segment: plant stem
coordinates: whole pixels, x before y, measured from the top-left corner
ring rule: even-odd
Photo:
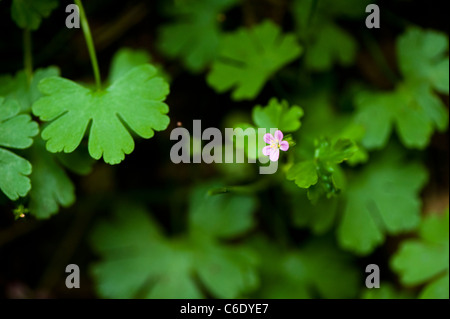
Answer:
[[[33,66],[32,53],[31,32],[27,27],[26,29],[24,29],[23,37],[24,53],[24,66],[28,84],[29,85],[31,84],[33,73]]]
[[[81,23],[84,35],[92,64],[97,90],[101,90],[101,80],[98,63],[94,44],[90,29],[81,0],[74,0],[75,4],[78,6],[80,14]]]

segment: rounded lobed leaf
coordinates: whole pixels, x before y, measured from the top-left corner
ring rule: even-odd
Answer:
[[[103,157],[106,163],[113,164],[121,163],[125,156],[134,150],[134,141],[127,127],[143,138],[151,138],[154,134],[154,130],[159,131],[166,129],[169,123],[168,106],[163,102],[169,92],[169,86],[162,78],[158,77],[156,69],[150,65],[142,65],[134,68],[116,81],[104,91],[92,91],[64,78],[55,77],[45,79],[40,83],[39,87],[44,96],[33,105],[33,113],[41,119],[50,123],[42,132],[43,139],[47,141],[47,149],[52,152],[73,152],[79,145],[90,124],[88,148],[91,156],[96,159]]]

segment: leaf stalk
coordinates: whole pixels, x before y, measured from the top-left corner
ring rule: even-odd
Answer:
[[[32,48],[31,36],[31,32],[30,29],[26,28],[25,28],[23,32],[24,57],[24,67],[28,85],[30,85],[32,80],[33,72]]]
[[[89,25],[81,0],[74,0],[75,4],[77,5],[79,9],[80,17],[82,28],[88,49],[93,69],[97,90],[101,90],[101,80],[99,68],[93,39],[91,33]]]

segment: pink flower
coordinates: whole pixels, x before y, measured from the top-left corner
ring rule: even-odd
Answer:
[[[282,141],[283,137],[283,133],[279,130],[277,130],[274,135],[273,137],[273,135],[269,133],[265,134],[263,138],[266,143],[271,144],[269,145],[264,147],[262,151],[264,155],[269,156],[270,160],[273,161],[277,161],[279,158],[279,150],[286,151],[289,149],[289,143],[286,141]]]

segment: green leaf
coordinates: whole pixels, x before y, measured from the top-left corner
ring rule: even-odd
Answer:
[[[59,68],[51,66],[53,67],[37,69],[32,76],[31,83],[28,85],[27,77],[24,71],[22,70],[16,73],[14,77],[8,75],[0,77],[0,95],[6,98],[7,100],[12,99],[16,100],[19,104],[22,112],[29,112],[33,103],[41,96],[41,94],[38,89],[38,85],[41,80],[45,78],[59,75]]]
[[[220,26],[220,16],[238,2],[235,0],[184,0],[171,2],[170,12],[177,20],[171,24],[164,25],[159,29],[158,46],[161,51],[171,58],[180,58],[185,66],[190,70],[194,72],[198,72],[202,71],[216,58],[220,41],[222,34]]]
[[[300,119],[301,119],[304,113],[301,107],[295,105],[290,107],[286,99],[280,102],[275,98],[271,98],[267,106],[263,107],[258,105],[253,108],[252,117],[253,121],[258,128],[265,128],[267,129],[276,128],[282,131],[283,133],[288,132],[293,132],[299,129],[301,125]]]
[[[233,237],[245,233],[254,227],[255,222],[253,216],[257,203],[256,199],[252,196],[225,194],[209,195],[208,190],[212,189],[213,185],[206,185],[208,186],[199,187],[194,190],[191,196],[190,207],[189,222],[192,232],[198,232],[204,235],[208,235],[222,238]]]
[[[244,247],[227,245],[221,245],[201,239],[196,242],[198,246],[194,254],[196,270],[200,279],[207,289],[217,298],[238,298],[255,289],[259,283],[259,278],[256,271],[257,258],[253,251]]]
[[[330,148],[330,144],[326,143],[322,143],[319,148],[316,149],[315,157],[328,164],[338,164],[351,158],[353,154],[357,151],[357,147],[354,142],[348,139],[338,139]]]
[[[271,98],[267,106],[262,106],[258,105],[253,108],[252,117],[255,126],[245,123],[241,123],[235,124],[236,128],[241,128],[244,132],[236,132],[237,137],[243,137],[243,139],[236,138],[236,146],[237,150],[245,152],[249,159],[255,159],[265,157],[262,152],[263,147],[267,145],[264,141],[263,137],[266,132],[268,133],[272,131],[272,135],[275,128],[282,130],[283,133],[293,132],[299,129],[301,125],[301,119],[303,115],[303,109],[298,106],[289,106],[288,102],[284,100],[280,102],[275,98]],[[263,128],[267,131],[259,135],[258,128]],[[293,145],[289,135],[283,139],[288,140],[291,146]],[[251,131],[246,131],[247,128],[251,128]]]
[[[426,241],[430,243],[441,244],[447,242],[449,237],[449,222],[448,224],[449,217],[447,212],[441,216],[434,214],[427,216],[422,222],[419,231],[420,237]]]
[[[442,93],[449,94],[449,69],[448,48],[449,44],[448,37],[445,33],[431,30],[424,30],[417,28],[410,28],[404,34],[399,37],[397,44],[397,55],[400,67],[404,77],[410,80],[415,80],[424,81],[431,84],[433,88]]]
[[[346,139],[339,139],[332,144],[328,139],[321,139],[315,141],[314,159],[302,161],[291,166],[287,173],[287,180],[293,180],[300,188],[309,188],[308,193],[308,198],[315,203],[324,193],[328,199],[336,195],[340,192],[342,181],[342,175],[337,164],[341,163],[346,160],[350,159],[358,149],[354,142]]]
[[[103,297],[113,298],[200,298],[205,297],[203,292],[205,288],[216,298],[235,298],[257,286],[257,278],[254,270],[256,261],[251,251],[238,247],[220,244],[206,238],[196,239],[183,237],[179,239],[169,239],[164,236],[160,229],[143,208],[135,204],[128,203],[120,206],[115,213],[112,220],[102,222],[95,228],[91,237],[92,246],[103,258],[91,268],[96,281],[98,294]]]
[[[424,299],[449,299],[449,275],[447,272],[447,275],[443,276],[427,285],[422,291],[419,297],[419,298]]]
[[[110,68],[110,73],[108,79],[109,83],[113,83],[118,80],[135,67],[137,67],[146,64],[152,63],[152,57],[147,51],[143,50],[136,50],[129,48],[122,48],[117,51],[113,57]],[[161,76],[165,80],[169,83],[169,77],[164,71],[161,66],[154,65],[157,70],[157,75]]]
[[[302,132],[296,136],[296,143],[302,146],[295,149],[297,153],[301,158],[312,158],[311,154],[315,153],[315,141],[327,136],[332,143],[340,139],[353,141],[356,152],[346,161],[350,165],[354,165],[366,162],[368,158],[368,154],[360,144],[365,132],[363,126],[356,123],[353,117],[336,111],[337,106],[332,102],[336,99],[331,95],[329,91],[319,88],[317,92],[313,92],[312,95],[302,99],[301,104],[305,106],[306,115],[302,122]]]
[[[77,174],[82,175],[86,175],[90,173],[95,162],[89,155],[88,152],[87,147],[79,147],[73,152],[69,154],[65,153],[58,153],[54,154],[59,163],[71,171]]]
[[[30,177],[32,188],[29,194],[30,198],[29,209],[30,213],[39,219],[45,219],[58,212],[60,206],[67,207],[74,203],[75,199],[75,189],[71,180],[67,175],[62,167],[57,162],[54,155],[46,151],[44,141],[38,140],[31,149],[32,155],[30,159],[33,166],[33,171]]]
[[[88,146],[90,155],[95,159],[99,159],[103,156],[106,163],[113,164],[121,163],[126,154],[130,154],[134,148],[134,141],[126,125],[138,135],[144,138],[151,138],[154,134],[154,130],[160,131],[166,129],[169,123],[169,117],[165,115],[168,111],[168,106],[163,102],[169,92],[169,88],[166,82],[161,78],[156,76],[156,69],[150,65],[143,65],[133,69],[105,90],[97,91],[92,91],[69,80],[57,77],[44,79],[40,84],[39,88],[44,96],[33,105],[33,113],[42,120],[51,122],[42,132],[43,139],[47,141],[46,148],[51,152],[73,152],[79,145],[90,123],[91,123]]]
[[[325,71],[337,64],[344,66],[350,66],[354,61],[358,46],[353,36],[348,32],[337,24],[335,20],[344,18],[361,20],[365,13],[365,6],[370,3],[370,0],[325,1],[305,0],[294,0],[292,9],[294,20],[296,24],[296,32],[305,44],[305,65],[308,69],[316,71]]]
[[[419,225],[421,204],[419,193],[428,178],[424,167],[416,163],[405,163],[394,156],[395,149],[389,149],[383,154],[384,158],[368,165],[349,182],[346,194],[346,201],[342,218],[338,227],[338,237],[341,247],[360,255],[366,255],[370,253],[378,246],[383,243],[386,234],[394,235],[415,229]]]
[[[442,101],[431,90],[428,85],[424,84],[418,86],[409,84],[399,85],[395,91],[384,93],[374,93],[362,92],[356,98],[356,103],[358,110],[355,120],[366,128],[366,134],[362,142],[366,148],[372,149],[384,147],[387,143],[394,125],[401,140],[404,145],[411,148],[423,148],[427,146],[434,130],[444,131],[448,126],[448,113]]]
[[[38,133],[38,126],[36,122],[31,121],[31,116],[23,114],[18,115],[19,111],[19,108],[17,104],[13,102],[6,102],[2,104],[3,100],[4,99],[0,98],[0,107],[2,108],[0,111],[0,145],[4,147],[20,149],[28,148],[33,142],[32,137]]]
[[[388,142],[392,129],[392,107],[396,108],[400,107],[404,108],[402,100],[396,94],[388,93],[384,94],[378,93],[371,94],[365,92],[358,95],[355,102],[358,109],[356,117],[356,122],[364,126],[366,133],[362,142],[365,147],[371,149],[384,147]],[[383,107],[383,111],[379,110]]]
[[[48,17],[53,10],[58,6],[58,0],[13,0],[11,10],[11,16],[18,26],[25,29],[36,30],[38,29],[41,23],[42,19]]]
[[[445,253],[440,245],[431,245],[418,241],[410,240],[402,244],[401,248],[397,256],[393,260],[392,267],[402,274],[401,279],[404,284],[411,285],[418,284],[426,281],[430,278],[448,270],[448,257]],[[425,260],[428,262],[424,262],[417,265],[417,260]],[[414,269],[410,266],[414,264]],[[445,248],[445,244],[441,245]]]
[[[30,149],[29,156],[33,169],[30,176],[32,189],[29,193],[30,198],[29,209],[30,213],[39,219],[47,218],[58,211],[60,205],[66,207],[73,203],[75,199],[74,187],[71,181],[64,171],[59,165],[54,155],[48,153],[45,149],[43,141],[39,140]],[[21,112],[29,112],[33,103],[42,96],[38,89],[38,83],[45,78],[58,75],[60,71],[55,67],[48,67],[50,68],[36,70],[29,85],[24,71],[19,71],[14,78],[7,76],[0,78],[0,83],[6,83],[0,89],[0,94],[4,94],[7,100],[19,103],[21,107]],[[85,157],[78,155],[72,161],[68,158],[72,155],[57,155],[64,160],[67,165],[74,167],[74,171],[88,173],[92,164],[92,160],[88,165]]]
[[[261,256],[261,288],[257,293],[256,298],[279,299],[328,298],[354,298],[357,293],[360,280],[358,272],[352,262],[352,258],[347,254],[339,250],[327,240],[321,238],[309,242],[298,250],[283,250],[266,240],[256,243]],[[333,263],[331,267],[329,263],[331,259]]]
[[[307,195],[307,191],[289,183],[285,185],[287,194],[288,192],[292,210],[292,222],[294,226],[301,228],[310,228],[313,233],[319,235],[323,234],[329,230],[334,224],[336,220],[338,210],[339,198],[335,197],[322,199],[313,204]]]
[[[318,182],[318,176],[317,172],[316,165],[313,161],[303,161],[292,166],[287,173],[287,180],[294,180],[297,185],[302,188],[308,188]]]
[[[338,138],[344,140],[350,140],[354,142],[353,146],[351,148],[353,155],[349,156],[346,161],[350,166],[354,166],[361,163],[367,163],[369,155],[365,148],[360,144],[364,135],[364,128],[360,125],[356,124],[353,120],[350,120],[350,123],[339,133]]]
[[[219,55],[213,64],[210,72],[207,78],[208,84],[214,88],[217,92],[222,93],[229,90],[233,90],[232,97],[235,100],[253,99],[257,96],[271,76],[284,66],[299,57],[302,52],[302,48],[297,42],[293,34],[289,34],[283,35],[279,26],[268,20],[258,25],[254,26],[250,29],[242,28],[233,33],[224,35],[219,50]],[[245,46],[241,45],[246,42]]]
[[[337,298],[354,298],[360,283],[360,276],[352,262],[352,257],[339,250],[332,244],[327,241],[316,240],[311,242],[301,249],[300,254],[303,261],[309,274],[308,277],[312,280],[312,284],[316,287],[317,291],[321,297],[334,299]],[[329,267],[328,261],[333,260],[333,266]]]
[[[325,71],[331,68],[335,64],[339,64],[343,66],[348,66],[352,64],[356,56],[357,44],[356,42],[350,34],[333,23],[328,23],[318,27],[314,37],[310,42],[305,52],[305,64],[309,69],[317,71]]]
[[[403,242],[397,252],[391,260],[391,268],[399,274],[401,282],[408,286],[413,286],[425,283],[428,283],[421,292],[419,297],[426,299],[449,299],[449,215],[448,210],[443,215],[430,215],[425,217],[422,221],[420,229],[420,238],[416,239],[410,239]]]
[[[412,299],[412,297],[409,293],[395,289],[390,282],[381,282],[379,288],[374,288],[370,289],[365,287],[362,294],[361,299]]]
[[[24,149],[29,147],[33,142],[32,137],[38,134],[39,129],[37,123],[33,122],[29,115],[19,114],[20,108],[16,101],[10,100],[6,102],[4,98],[0,97],[0,189],[12,200],[16,200],[20,196],[25,196],[31,188],[28,176],[31,172],[32,168],[30,163],[26,160],[3,148],[4,147],[18,149]]]
[[[2,148],[0,148],[0,189],[12,200],[17,200],[21,196],[25,196],[31,188],[30,179],[26,176],[31,173],[32,168],[30,163],[26,160],[18,156],[13,153]]]
[[[364,146],[370,149],[385,147],[394,126],[403,144],[408,147],[422,149],[428,145],[431,137],[435,130],[444,131],[448,128],[448,112],[440,97],[434,93],[433,89],[448,94],[449,81],[448,60],[447,54],[448,48],[448,38],[442,33],[431,31],[424,31],[417,28],[411,28],[397,40],[397,52],[399,65],[404,77],[404,81],[398,85],[395,91],[374,93],[363,92],[357,95],[355,102],[358,108],[356,120],[366,128],[366,135],[363,141]]]

